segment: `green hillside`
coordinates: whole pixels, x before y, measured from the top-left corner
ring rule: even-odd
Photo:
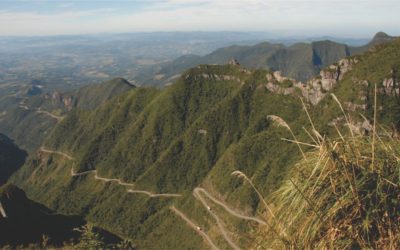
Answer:
[[[277,126],[270,115],[278,116],[287,122],[296,138],[307,143],[314,143],[302,127],[309,128],[309,122],[300,98],[304,99],[317,130],[324,136],[337,136],[335,126],[341,130],[346,129],[345,120],[337,103],[328,93],[334,93],[341,101],[352,122],[352,128],[362,134],[369,133],[373,114],[373,86],[378,83],[379,122],[387,129],[398,126],[399,107],[397,89],[397,73],[400,67],[400,41],[396,40],[363,55],[344,60],[327,69],[305,86],[293,80],[283,78],[266,70],[247,70],[237,65],[202,65],[187,71],[172,85],[162,90],[151,88],[138,88],[132,89],[105,102],[93,110],[74,108],[55,128],[43,144],[43,146],[11,180],[25,190],[30,198],[64,214],[80,214],[88,220],[122,237],[131,239],[141,249],[201,249],[215,245],[221,248],[250,248],[259,228],[264,229],[265,206],[257,193],[247,180],[230,174],[238,170],[246,174],[264,198],[281,187],[294,165],[304,157],[296,144],[281,139],[292,137],[285,127]],[[324,45],[319,44],[313,47],[324,58],[336,59]],[[312,147],[302,145],[302,150],[307,153]],[[365,125],[359,113],[363,114],[369,122]],[[325,63],[324,59],[319,58],[321,65]]]
[[[29,151],[35,150],[42,145],[43,141],[51,130],[72,108],[77,107],[83,109],[94,109],[100,104],[111,98],[135,87],[123,78],[117,78],[101,84],[86,86],[70,92],[62,93],[55,91],[51,93],[46,93],[35,95],[19,95],[0,98],[0,108],[3,110],[0,116],[0,132],[14,139],[18,145]]]

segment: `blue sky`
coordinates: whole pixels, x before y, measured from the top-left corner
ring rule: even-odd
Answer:
[[[326,35],[346,37],[368,37],[379,31],[384,31],[393,35],[400,35],[400,0],[395,0],[0,0],[0,36],[9,35],[44,35],[125,32],[162,31],[263,31],[271,32],[285,36],[315,36]]]

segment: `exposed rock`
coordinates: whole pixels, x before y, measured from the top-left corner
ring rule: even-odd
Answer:
[[[339,116],[341,117],[338,117],[334,119],[330,122],[327,124],[330,126],[337,126],[345,120],[345,117],[343,116]]]
[[[392,96],[397,95],[399,95],[399,83],[397,82],[395,77],[393,75],[393,77],[386,79],[383,80],[382,84],[382,88],[380,91],[381,93]]]
[[[359,81],[358,84],[363,86],[368,87],[369,86],[369,82],[366,80],[361,80],[363,81]]]
[[[234,58],[232,59],[227,63],[230,65],[240,66],[240,63],[236,60],[238,59]]]
[[[266,76],[267,81],[270,82],[274,80],[275,79],[273,73],[267,73]]]
[[[370,133],[372,131],[373,127],[369,121],[367,120],[366,120],[362,122],[360,121],[356,123],[348,124],[347,125],[349,126],[353,133],[360,135],[366,135]]]
[[[343,59],[339,61],[337,65],[332,65],[328,68],[320,72],[320,76],[313,79],[309,81],[304,85],[303,83],[287,77],[282,76],[280,71],[275,72],[266,74],[267,83],[265,86],[268,90],[274,93],[282,94],[286,95],[295,93],[296,88],[300,90],[303,97],[304,97],[315,106],[317,104],[325,97],[326,93],[334,88],[338,81],[342,80],[345,74],[352,69],[354,65],[359,61],[354,58],[350,59]],[[282,86],[275,82],[282,83],[288,81],[292,82],[292,86],[288,87]],[[366,108],[363,106],[359,106],[355,107],[355,105],[348,108]],[[353,81],[357,81],[354,78]]]
[[[367,101],[368,99],[368,93],[365,91],[364,90],[360,90],[359,93],[359,99],[362,101]]]
[[[239,83],[243,83],[241,79],[235,76],[231,75],[225,75],[209,74],[203,73],[199,75],[195,75],[194,78],[195,80],[204,79],[210,80],[223,81],[235,81]],[[187,75],[186,80],[188,77]]]
[[[285,88],[271,82],[269,82],[264,86],[271,92],[286,95],[294,94],[294,93],[296,89],[297,88],[293,87]]]
[[[354,58],[350,59],[346,58],[339,61],[337,65],[331,65],[328,69],[320,71],[320,77],[315,78],[311,80],[307,83],[306,87],[302,89],[302,95],[306,98],[314,105],[318,104],[325,96],[325,93],[333,89],[338,81],[342,80],[345,74],[352,69],[355,64],[358,63],[358,60]]]
[[[198,129],[198,133],[203,135],[207,135],[207,130],[203,129],[200,129],[199,131]]]
[[[73,101],[71,96],[68,96],[70,97],[63,98],[63,103],[64,105],[67,109],[68,110],[70,111],[72,109],[73,103],[72,105]]]
[[[308,100],[314,105],[317,105],[325,96],[325,92],[324,94],[321,90],[321,88],[315,87],[317,85],[313,85],[315,86],[312,88],[303,88],[302,91],[303,96]]]
[[[251,71],[244,68],[240,68],[239,71],[248,75],[250,75],[252,72]]]
[[[349,111],[354,111],[352,112],[359,110],[366,110],[368,106],[366,105],[368,104],[355,104],[351,102],[344,102],[345,109]]]
[[[281,72],[279,71],[275,71],[273,74],[274,78],[279,82],[281,83],[282,82],[288,79],[287,77],[283,77]]]
[[[373,127],[371,123],[367,120],[365,120],[362,124],[361,128],[364,129],[364,130],[370,132],[368,131],[372,131]]]
[[[60,102],[62,98],[61,95],[61,93],[57,91],[54,91],[51,96],[51,98],[53,101]]]

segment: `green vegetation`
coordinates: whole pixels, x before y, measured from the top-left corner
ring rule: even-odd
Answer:
[[[299,43],[289,46],[265,42],[252,46],[231,46],[219,49],[209,54],[202,57],[196,56],[184,56],[160,65],[160,67],[153,67],[153,70],[144,71],[136,76],[136,80],[144,84],[162,86],[169,81],[169,78],[176,75],[189,68],[194,67],[200,64],[224,64],[235,57],[241,64],[247,68],[256,69],[262,68],[277,71],[281,71],[284,75],[304,82],[318,75],[320,70],[330,65],[347,56],[360,54],[365,52],[374,46],[392,41],[396,39],[383,33],[379,33],[367,44],[360,47],[352,47],[344,44],[333,42],[328,40],[308,43]],[[164,79],[158,80],[153,78],[156,75],[164,75]]]
[[[20,96],[0,98],[0,110],[3,110],[2,116],[0,116],[0,131],[5,134],[14,139],[19,146],[30,152],[34,151],[42,145],[44,140],[48,135],[51,130],[55,127],[58,121],[49,115],[51,114],[62,117],[68,113],[72,108],[76,107],[87,110],[92,110],[107,100],[112,98],[134,88],[129,82],[121,78],[117,78],[101,84],[86,86],[73,91],[62,93],[56,91],[50,94],[46,93],[40,95],[28,96]],[[44,113],[39,111],[47,111],[49,114]]]
[[[396,249],[400,247],[399,216],[399,180],[398,176],[399,170],[399,143],[389,138],[382,137],[376,142],[374,151],[371,153],[372,137],[364,138],[346,138],[342,140],[324,140],[314,152],[307,154],[307,158],[295,166],[289,178],[273,196],[271,203],[276,206],[274,213],[277,221],[285,233],[282,237],[287,239],[292,247],[309,248],[333,248],[348,249],[352,248],[373,249]],[[276,239],[276,234],[271,237]]]
[[[318,170],[312,177],[318,179],[317,193],[312,192],[314,187],[305,191],[324,196],[320,205],[330,212],[333,198],[322,191],[331,184],[324,171],[333,171],[336,177],[335,185],[340,189],[336,193],[349,195],[346,211],[362,213],[362,217],[353,217],[366,223],[371,219],[381,216],[384,210],[370,211],[365,206],[381,201],[390,206],[394,205],[392,193],[386,197],[382,190],[392,190],[389,184],[381,179],[377,171],[386,163],[383,148],[376,144],[375,172],[368,168],[368,159],[364,158],[355,175],[348,181],[345,169],[356,165],[355,157],[368,156],[368,150],[355,154],[347,149],[369,145],[368,139],[356,143],[352,141],[335,146],[338,139],[322,139],[338,137],[332,121],[337,120],[336,127],[342,131],[350,123],[360,134],[369,132],[362,130],[363,115],[370,121],[374,121],[372,85],[359,84],[365,80],[379,84],[377,102],[382,108],[377,118],[386,129],[399,118],[397,96],[383,93],[381,84],[391,71],[398,72],[400,41],[396,41],[357,58],[359,62],[332,90],[349,111],[345,117],[335,98],[328,94],[316,107],[303,100],[310,113],[305,113],[299,94],[283,95],[273,93],[265,89],[267,70],[247,71],[236,65],[202,65],[185,72],[176,83],[162,90],[151,88],[135,88],[109,99],[93,110],[76,107],[54,129],[44,143],[49,152],[42,151],[30,158],[25,166],[13,176],[12,181],[27,190],[29,197],[65,214],[79,214],[87,220],[124,238],[131,239],[138,248],[201,249],[208,246],[197,226],[201,228],[218,246],[227,247],[228,243],[217,221],[192,193],[196,187],[202,187],[213,197],[235,210],[254,218],[267,213],[262,198],[291,187],[293,198],[295,186],[287,183],[288,176],[293,178],[293,184],[300,185],[305,181],[304,177],[311,173],[312,160],[319,159],[313,146],[302,146],[306,160],[295,144],[281,139],[292,138],[285,127],[277,127],[268,117],[280,116],[299,141],[315,144],[329,154],[322,158],[330,161],[329,168]],[[232,240],[244,248],[249,248],[258,228],[256,222],[237,218],[210,198],[206,198],[227,229]],[[343,246],[380,246],[374,238],[376,234],[365,233],[360,226],[348,232],[361,238]],[[308,235],[306,247],[319,246],[318,239],[329,234],[328,224],[313,221],[313,231],[321,234]],[[334,210],[326,220],[348,226],[348,217],[343,217],[344,210]],[[312,139],[303,128],[308,123],[308,114],[313,118],[315,130],[323,136]],[[128,189],[160,194],[171,193],[183,195],[176,197],[152,197],[144,193],[128,193]],[[302,204],[305,218],[317,218],[298,194],[295,199]],[[352,207],[353,197],[364,195],[370,189],[370,199],[363,200],[360,207]],[[172,210],[172,206],[183,212],[196,226],[190,225]],[[311,227],[296,232],[294,223],[287,233],[311,233]],[[230,175],[235,171],[242,171],[250,181]],[[351,110],[346,103],[366,105],[365,110],[358,108]],[[396,184],[394,176],[381,171],[382,177]],[[77,173],[92,170],[98,171],[71,177],[71,168]],[[294,234],[289,243],[301,244],[299,237]],[[358,191],[351,192],[354,182],[361,186]],[[383,228],[383,234],[397,233],[389,228]],[[298,175],[296,163],[300,164],[304,175]],[[340,235],[335,233],[338,245],[343,241]],[[340,173],[334,172],[335,166],[341,164]],[[382,224],[372,224],[371,228],[382,228]],[[100,177],[120,180],[103,181]],[[261,195],[256,193],[252,185],[256,186]],[[361,99],[360,90],[367,98]]]
[[[266,214],[270,222],[269,229],[260,233],[259,245],[268,248],[292,248],[313,249],[318,248],[363,249],[396,249],[400,247],[399,203],[400,172],[399,151],[399,140],[394,138],[383,129],[376,130],[377,124],[373,124],[372,136],[354,136],[353,130],[339,132],[336,139],[321,137],[319,133],[314,133],[313,140],[315,149],[304,155],[304,159],[294,165],[280,188],[274,193],[269,196],[269,205]],[[346,138],[341,134],[350,134]],[[344,114],[348,123],[348,116]]]
[[[94,231],[93,226],[92,224],[87,224],[79,228],[73,229],[81,233],[80,237],[79,242],[75,247],[79,249],[101,249],[105,247],[103,240],[100,235],[96,232]]]

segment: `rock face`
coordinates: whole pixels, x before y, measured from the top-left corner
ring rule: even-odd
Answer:
[[[220,81],[235,81],[242,84],[244,83],[240,78],[232,75],[227,75],[211,74],[201,73],[203,74],[193,75],[195,76],[188,75],[184,78],[187,79],[190,77],[193,77],[195,81],[196,80],[200,80],[202,79]]]
[[[73,107],[73,98],[72,96],[63,94],[57,91],[55,91],[50,95],[46,95],[45,97],[46,99],[50,98],[53,104],[56,105],[61,105],[66,108],[66,110],[70,111]]]
[[[339,61],[337,65],[332,65],[327,69],[320,71],[320,77],[315,78],[311,80],[307,83],[306,88],[301,89],[304,97],[305,97],[314,105],[318,104],[325,96],[325,93],[333,89],[337,82],[343,79],[344,75],[353,68],[353,66],[359,61],[356,59],[347,59],[347,58]]]
[[[230,65],[240,66],[240,64],[237,60],[237,59],[234,58],[232,59],[227,63]]]
[[[302,88],[302,83],[298,82],[294,79],[282,76],[281,72],[279,71],[275,71],[277,72],[270,73],[266,75],[266,78],[268,82],[265,86],[268,90],[274,93],[276,93],[286,95],[294,94],[296,90],[296,88]]]
[[[336,64],[331,66],[326,69],[321,71],[319,76],[309,81],[305,84],[302,83],[293,79],[282,76],[281,72],[274,72],[266,75],[267,84],[265,86],[268,90],[274,93],[286,95],[296,94],[296,90],[300,90],[301,95],[313,105],[317,105],[336,85],[340,81],[344,78],[345,74],[351,70],[358,61],[359,60],[353,58],[351,59],[342,59]],[[366,91],[359,91],[358,96],[361,103],[344,102],[343,105],[346,110],[354,112],[364,111],[368,108],[367,101],[368,96]],[[399,94],[399,85],[394,71],[392,71],[390,78],[384,80],[380,91],[389,95]],[[364,121],[358,121],[348,125],[353,132],[361,135],[370,133],[372,129],[371,122],[366,120]],[[345,121],[344,117],[338,117],[329,123],[330,126],[337,126]],[[366,86],[370,84],[365,80],[357,80],[353,79],[354,84]]]
[[[290,78],[283,77],[279,71],[267,74],[266,78],[268,82],[265,87],[270,91],[274,93],[282,94],[286,95],[295,93],[296,88],[300,90],[303,97],[310,101],[314,105],[318,104],[321,100],[325,97],[326,93],[334,88],[338,81],[342,80],[345,74],[352,69],[354,65],[358,62],[357,59],[351,58],[353,59],[343,59],[338,62],[338,64],[332,65],[328,68],[321,71],[319,76],[309,81],[305,84]]]
[[[394,69],[392,69],[390,73],[391,76],[388,78],[384,79],[382,83],[382,88],[381,86],[380,91],[383,95],[384,94],[391,96],[399,96],[400,92],[400,83],[398,82],[397,71]]]

